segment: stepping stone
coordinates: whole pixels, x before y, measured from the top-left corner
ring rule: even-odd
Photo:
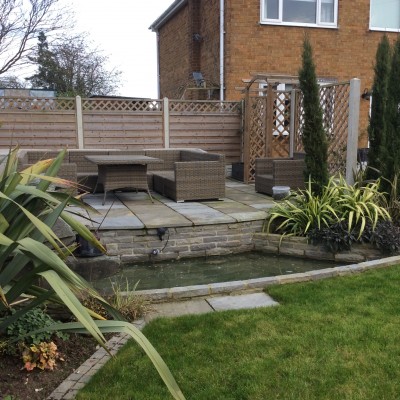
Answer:
[[[213,312],[213,310],[207,302],[208,301],[196,299],[198,300],[193,300],[178,302],[174,302],[154,304],[152,307],[154,310],[145,316],[145,321],[148,322],[154,318],[163,317],[174,317],[183,315],[194,314],[202,314],[206,313]]]
[[[207,301],[215,311],[258,308],[259,307],[267,307],[279,305],[279,303],[273,300],[271,297],[264,293],[250,293],[252,294],[237,295],[208,298]]]

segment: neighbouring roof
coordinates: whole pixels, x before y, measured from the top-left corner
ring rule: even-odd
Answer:
[[[171,5],[163,14],[150,25],[149,29],[150,29],[154,32],[158,31],[160,27],[161,27],[171,18],[186,4],[188,0],[176,0]]]

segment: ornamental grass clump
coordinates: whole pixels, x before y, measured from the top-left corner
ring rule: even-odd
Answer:
[[[287,200],[276,204],[267,220],[266,231],[286,235],[307,236],[312,232],[319,231],[336,226],[341,228],[335,231],[340,233],[344,225],[346,232],[359,240],[367,226],[371,226],[372,231],[376,228],[378,221],[390,220],[385,195],[379,191],[380,180],[364,184],[348,185],[342,176],[337,179],[331,177],[327,185],[323,187],[320,196],[313,193],[311,180],[309,180],[307,188],[293,193]]]

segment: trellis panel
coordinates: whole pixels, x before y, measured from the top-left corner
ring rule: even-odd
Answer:
[[[320,87],[320,102],[323,113],[323,121],[328,141],[328,168],[331,175],[340,174],[345,175],[347,151],[348,119],[349,115],[349,106],[350,84],[347,82],[343,83],[335,84]],[[303,151],[301,136],[304,122],[304,112],[302,102],[302,97],[301,92],[298,92],[297,99],[297,105],[295,139],[295,151]]]

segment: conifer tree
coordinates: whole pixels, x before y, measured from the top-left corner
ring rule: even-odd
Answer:
[[[368,130],[369,142],[368,160],[367,179],[377,179],[383,171],[384,167],[383,162],[385,158],[385,147],[386,123],[385,121],[388,96],[388,82],[390,70],[391,58],[391,52],[389,40],[386,35],[383,35],[376,52],[376,60],[374,70],[375,74],[372,89],[373,97],[372,95],[371,114]]]
[[[400,36],[394,45],[391,66],[388,83],[388,88],[387,103],[385,115],[386,131],[381,154],[383,167],[382,168],[383,176],[390,182],[384,183],[384,190],[390,193],[390,184],[400,172],[400,111],[399,107],[400,101]]]
[[[314,63],[311,44],[307,35],[303,41],[302,67],[299,72],[299,76],[300,88],[303,94],[304,123],[303,127],[302,138],[305,155],[305,162],[306,166],[304,174],[306,182],[311,177],[313,184],[313,192],[318,195],[321,191],[323,186],[327,184],[329,178],[328,174],[327,151],[328,147],[326,135],[323,125],[323,112],[320,104],[319,91],[319,87],[317,82],[316,71]]]

